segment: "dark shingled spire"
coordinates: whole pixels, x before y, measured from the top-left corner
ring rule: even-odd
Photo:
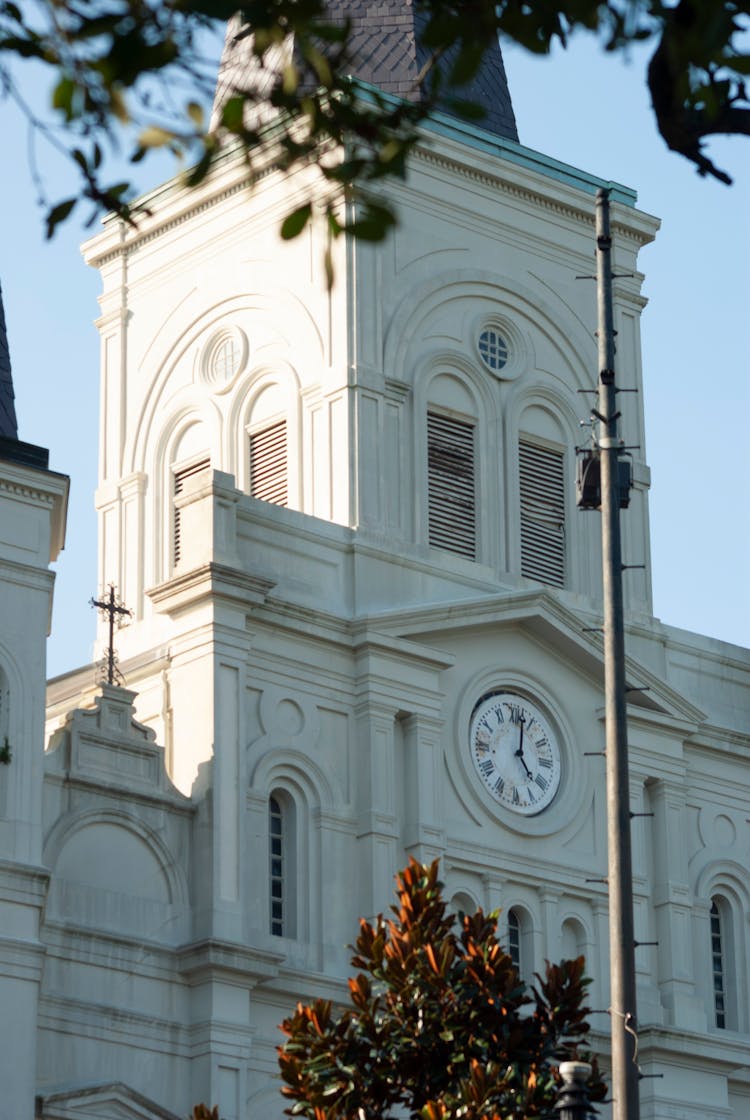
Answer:
[[[19,440],[14,401],[14,395],[9,348],[1,287],[0,289],[0,460],[8,460],[36,468],[47,469],[49,454],[46,449]]]
[[[12,439],[17,439],[18,433],[14,402],[14,396],[9,347],[8,343],[5,317],[2,298],[2,289],[0,285],[0,437]]]
[[[353,56],[351,70],[354,77],[377,86],[386,92],[410,99],[419,97],[414,85],[427,56],[419,41],[419,31],[425,17],[416,11],[412,0],[333,0],[329,5],[329,18],[336,22],[349,18],[351,22],[350,48]],[[480,127],[517,142],[518,135],[500,48],[496,43],[486,54],[479,72],[473,82],[454,93],[483,107],[486,115],[479,123]],[[229,25],[222,59],[214,106],[215,112],[234,89],[262,88],[270,83],[275,65],[280,65],[283,59],[271,59],[268,51],[265,68],[261,69],[252,55],[249,37],[236,37],[242,25],[235,19]]]

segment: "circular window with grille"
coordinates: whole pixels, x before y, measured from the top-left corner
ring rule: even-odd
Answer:
[[[510,346],[506,336],[494,327],[486,327],[480,332],[477,343],[480,356],[485,365],[494,373],[504,369],[508,363],[510,355]]]
[[[221,329],[212,335],[204,348],[201,363],[201,371],[204,382],[219,390],[227,388],[243,368],[247,359],[247,338],[239,328],[231,327]]]

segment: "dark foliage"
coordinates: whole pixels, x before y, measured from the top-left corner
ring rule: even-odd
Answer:
[[[108,182],[104,153],[119,143],[123,129],[136,131],[132,159],[137,162],[154,149],[166,147],[195,165],[186,180],[193,186],[202,181],[227,143],[241,146],[252,173],[270,160],[283,170],[316,161],[329,189],[317,204],[334,236],[346,228],[360,238],[380,239],[394,222],[393,214],[366,189],[384,176],[402,175],[420,123],[438,101],[475,76],[487,47],[498,34],[536,53],[545,53],[577,31],[595,33],[607,51],[623,51],[632,43],[647,40],[655,45],[647,75],[657,125],[668,146],[693,162],[700,172],[730,182],[729,174],[715,166],[705,152],[705,140],[717,134],[750,134],[750,105],[745,84],[750,65],[746,47],[750,0],[488,0],[416,0],[426,17],[422,40],[434,63],[449,56],[448,72],[430,64],[423,72],[421,100],[399,104],[376,95],[364,100],[347,76],[348,26],[328,22],[324,0],[252,0],[243,7],[243,16],[254,29],[253,50],[261,61],[291,33],[295,36],[298,63],[287,67],[265,94],[278,111],[272,152],[261,131],[247,124],[257,93],[241,89],[224,104],[220,129],[212,129],[203,107],[210,102],[216,74],[204,44],[236,10],[235,2],[211,0],[30,0],[21,7],[12,0],[0,0],[0,92],[17,100],[37,128],[73,159],[81,177],[81,192],[47,208],[48,234],[75,209],[80,197],[93,203],[93,216],[105,207],[133,220],[132,189],[127,182]],[[53,107],[63,128],[55,130],[35,119],[26,105],[18,79],[26,59],[44,64],[54,76]],[[284,236],[293,236],[304,227],[313,209],[306,204],[285,222]],[[341,189],[359,192],[360,205],[347,225],[340,206]],[[476,107],[454,99],[454,109],[475,120]]]
[[[584,1049],[588,1030],[583,957],[548,967],[528,992],[509,957],[497,940],[495,916],[461,915],[461,927],[442,899],[437,862],[425,867],[413,862],[398,877],[398,906],[393,907],[394,919],[361,923],[352,964],[360,973],[349,981],[350,1008],[338,1013],[327,1000],[299,1006],[282,1028],[288,1037],[279,1054],[284,1095],[291,1101],[287,1113],[317,1120],[379,1120],[407,1114],[415,1120],[520,1120],[548,1115],[557,1095],[559,1062],[576,1058],[590,1060]],[[590,1090],[592,1099],[601,1099],[606,1091],[594,1061]]]

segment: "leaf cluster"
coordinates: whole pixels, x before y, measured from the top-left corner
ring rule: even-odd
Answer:
[[[248,44],[266,80],[259,86],[231,89],[216,123],[204,111],[215,86],[215,65],[206,47],[208,33],[216,37],[236,8],[229,0],[69,0],[0,0],[0,89],[26,109],[12,63],[35,59],[54,75],[52,104],[61,132],[32,120],[79,167],[81,196],[132,221],[133,191],[128,183],[108,183],[102,151],[116,148],[123,135],[136,135],[130,156],[135,163],[162,147],[194,166],[185,179],[193,187],[203,180],[228,144],[240,145],[251,170],[269,163],[283,170],[315,163],[325,186],[284,228],[285,237],[300,232],[316,208],[325,214],[332,237],[345,230],[361,238],[382,239],[394,221],[393,213],[371,190],[384,177],[402,176],[423,120],[438,104],[471,120],[480,120],[484,112],[463,93],[498,35],[533,52],[546,53],[580,31],[597,35],[605,51],[625,51],[633,43],[649,40],[654,47],[647,75],[657,125],[669,147],[691,160],[700,172],[730,182],[729,175],[706,156],[705,141],[717,134],[750,134],[750,105],[745,84],[750,65],[747,47],[750,0],[415,0],[426,61],[416,87],[403,102],[367,91],[351,80],[350,24],[325,0],[249,0],[242,10],[236,39]],[[78,195],[48,209],[48,233],[74,210]],[[269,147],[269,130],[259,127],[259,103],[271,105],[275,122]],[[291,35],[295,51],[278,71],[271,63]],[[359,208],[341,208],[341,196],[359,198]]]
[[[422,1120],[519,1120],[547,1115],[556,1098],[559,1062],[587,1056],[583,1050],[588,1030],[583,957],[548,967],[528,992],[511,960],[498,941],[495,915],[460,915],[460,925],[443,900],[437,861],[428,867],[412,861],[397,878],[398,903],[390,920],[362,921],[352,963],[359,973],[349,981],[349,1008],[336,1014],[330,1002],[319,1000],[299,1007],[281,1026],[288,1039],[278,1052],[284,1095],[291,1101],[286,1113],[316,1120],[382,1120],[397,1115]],[[606,1090],[595,1066],[590,1085],[592,1099],[600,1099]]]

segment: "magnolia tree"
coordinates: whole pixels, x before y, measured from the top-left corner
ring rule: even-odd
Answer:
[[[437,862],[425,867],[413,861],[397,878],[398,905],[392,908],[394,918],[361,923],[352,963],[359,972],[349,983],[349,1006],[340,1012],[327,1000],[300,1006],[281,1026],[288,1039],[278,1053],[288,1114],[318,1120],[384,1120],[396,1116],[424,1120],[514,1120],[550,1115],[559,1087],[558,1065],[565,1060],[591,1061],[590,1100],[601,1100],[607,1090],[587,1050],[586,987],[583,957],[549,965],[528,989],[497,937],[497,917],[478,910],[474,915],[453,915],[443,900]]]

